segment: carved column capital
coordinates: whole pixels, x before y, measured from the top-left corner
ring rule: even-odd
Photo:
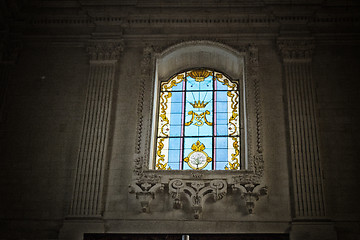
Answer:
[[[311,61],[312,56],[315,45],[313,39],[309,38],[304,39],[304,38],[297,39],[291,38],[292,39],[286,38],[278,38],[277,43],[279,50],[280,54],[282,57],[284,61],[303,60],[307,61]]]
[[[95,61],[114,60],[118,60],[121,53],[124,49],[124,41],[122,40],[116,40],[112,41],[90,41],[87,46],[87,50],[89,54],[90,58],[91,61]]]

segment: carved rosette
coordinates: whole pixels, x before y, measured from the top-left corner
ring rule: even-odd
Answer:
[[[218,42],[196,40],[194,41],[182,42],[178,44],[170,46],[165,49],[157,46],[147,47],[143,48],[143,57],[140,63],[140,75],[139,92],[137,112],[138,117],[137,128],[137,135],[135,147],[134,174],[133,182],[130,186],[130,193],[134,193],[136,197],[140,202],[143,212],[149,212],[150,202],[156,198],[156,192],[161,191],[165,188],[173,199],[173,208],[178,209],[185,204],[184,200],[190,205],[193,211],[195,219],[199,219],[205,206],[206,200],[212,197],[214,201],[222,200],[228,193],[231,188],[230,194],[239,194],[245,203],[249,214],[253,213],[255,202],[262,196],[267,195],[267,188],[262,186],[261,187],[264,168],[264,163],[262,141],[262,110],[259,72],[258,49],[254,44],[239,46],[236,50]],[[248,126],[249,150],[249,162],[247,171],[229,171],[225,178],[221,175],[213,172],[210,177],[208,171],[188,171],[188,173],[183,172],[179,175],[173,172],[171,173],[164,171],[153,171],[148,169],[148,151],[150,139],[146,137],[152,135],[144,130],[144,121],[148,116],[151,120],[151,114],[144,113],[143,109],[153,97],[147,95],[145,89],[149,86],[153,87],[154,85],[151,75],[155,68],[155,57],[170,52],[174,51],[184,45],[188,45],[205,44],[203,43],[235,52],[241,56],[245,56],[246,76],[245,86],[248,92],[246,94],[247,101],[246,105],[251,106],[248,115],[251,116],[251,125]]]
[[[93,61],[115,60],[118,60],[121,53],[124,49],[124,43],[123,39],[118,41],[92,41],[88,43],[87,50],[90,56],[90,60]]]
[[[277,42],[280,53],[284,61],[309,61],[311,60],[314,48],[314,40],[310,39],[283,39],[279,38]]]

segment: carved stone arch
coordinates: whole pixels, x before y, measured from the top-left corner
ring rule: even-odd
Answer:
[[[243,74],[243,70],[245,53],[236,50],[224,44],[210,41],[190,41],[174,45],[155,55],[156,59],[157,74],[159,79],[165,78],[166,79],[170,77],[173,73],[179,72],[185,69],[204,67],[218,70],[221,72],[226,73],[231,77],[235,79],[239,78],[239,74]]]
[[[179,207],[180,194],[185,194],[182,190],[189,189],[193,186],[200,186],[211,189],[215,194],[219,190],[211,188],[215,182],[222,185],[221,198],[214,195],[214,200],[220,200],[228,194],[236,194],[240,192],[240,196],[244,199],[249,213],[253,213],[254,203],[261,196],[267,193],[266,187],[261,187],[264,168],[264,161],[262,153],[261,134],[262,121],[261,116],[261,101],[260,80],[258,76],[258,48],[251,44],[244,45],[233,48],[221,43],[203,40],[183,42],[164,49],[157,46],[145,47],[143,53],[143,59],[141,63],[141,77],[138,102],[138,118],[137,139],[134,163],[134,177],[130,187],[130,192],[135,193],[140,202],[144,212],[148,212],[150,201],[156,198],[156,192],[168,189],[174,201],[174,207]],[[245,119],[247,123],[246,132],[248,165],[246,169],[234,171],[217,170],[213,171],[160,171],[149,168],[150,156],[153,151],[152,131],[156,117],[156,108],[154,104],[157,93],[158,81],[164,80],[182,70],[203,67],[216,69],[227,74],[234,79],[243,79],[244,108],[246,113]],[[195,217],[199,217],[205,203],[200,201],[201,206],[193,206]],[[194,188],[193,195],[200,198],[206,197],[198,195],[203,192],[201,187]],[[170,186],[174,181],[183,183],[184,187],[176,188]],[[229,192],[225,189],[234,189]],[[145,89],[152,89],[146,92]]]

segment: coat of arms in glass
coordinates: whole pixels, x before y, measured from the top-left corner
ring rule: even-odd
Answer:
[[[216,71],[205,69],[195,69],[177,74],[168,80],[160,84],[158,125],[156,141],[155,169],[160,170],[238,170],[241,168],[240,163],[240,135],[239,86],[238,81],[229,79],[222,73]]]

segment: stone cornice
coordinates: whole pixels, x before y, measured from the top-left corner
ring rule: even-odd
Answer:
[[[310,38],[279,38],[277,39],[277,43],[279,50],[280,54],[282,57],[284,61],[299,60],[304,61],[302,60],[309,61],[310,61],[312,57],[313,51],[315,46],[314,44],[314,40]]]
[[[202,16],[182,15],[180,16],[176,15],[171,17],[167,16],[162,16],[158,14],[151,16],[148,15],[132,17],[112,16],[51,16],[33,17],[28,19],[25,24],[27,23],[33,25],[43,26],[48,25],[81,25],[98,24],[111,25],[134,26],[146,24],[159,24],[163,25],[172,24],[225,24],[255,24],[259,26],[266,24],[266,25],[287,22],[298,24],[309,24],[313,25],[322,24],[348,24],[360,23],[360,17],[356,15],[342,15],[332,14],[324,16],[312,16],[296,15],[296,14],[289,16],[275,16],[271,14],[243,14],[222,15]]]
[[[120,40],[116,41],[91,41],[88,43],[87,50],[89,54],[90,58],[91,61],[95,61],[114,60],[118,60],[121,53],[124,49],[124,42],[123,40]]]

